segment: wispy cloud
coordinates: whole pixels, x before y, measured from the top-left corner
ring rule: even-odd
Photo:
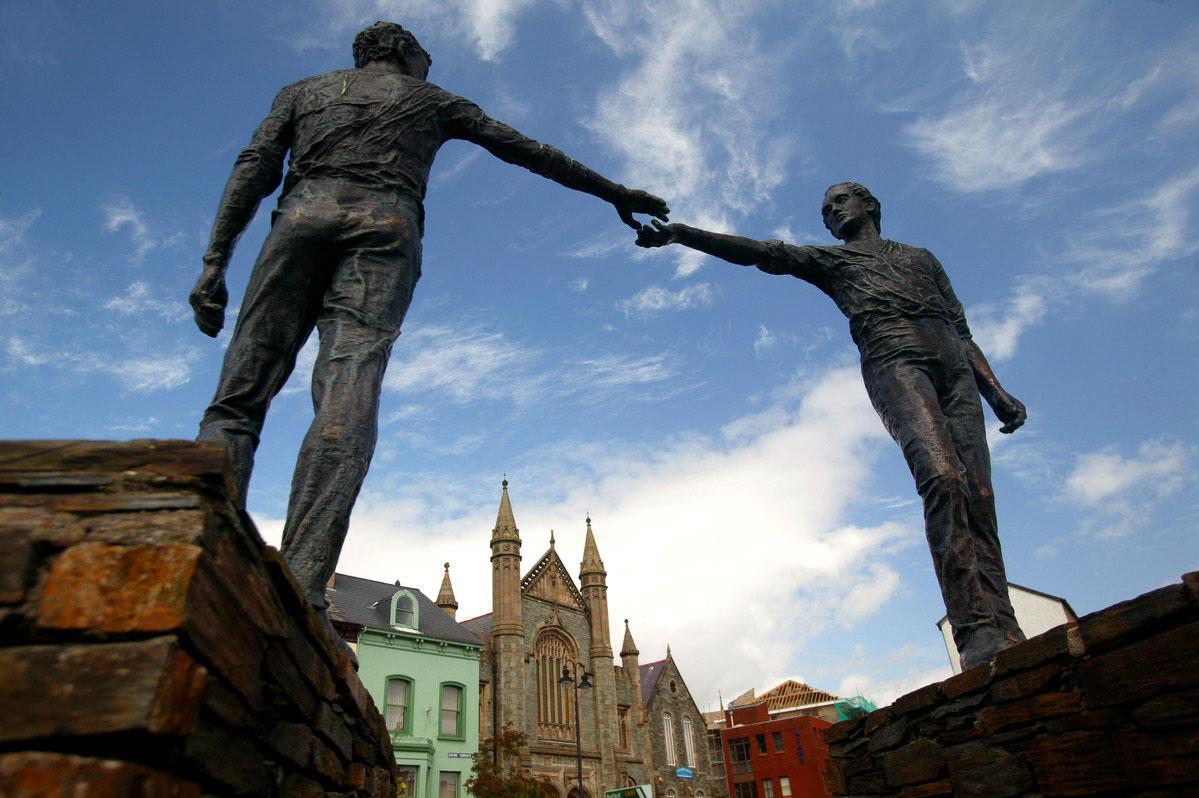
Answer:
[[[483,399],[511,399],[519,404],[536,399],[542,379],[528,373],[527,365],[541,356],[539,351],[509,339],[503,332],[432,325],[417,328],[402,338],[403,348],[397,347],[398,359],[394,355],[384,383],[387,390],[405,393],[433,391],[446,395],[454,402],[464,404]]]
[[[1191,449],[1182,443],[1151,439],[1141,444],[1134,456],[1124,457],[1114,446],[1080,455],[1064,486],[1065,498],[1091,511],[1087,526],[1099,538],[1114,538],[1123,537],[1145,523],[1157,501],[1177,491],[1193,477]]]
[[[572,281],[570,285],[570,289],[572,293],[583,293],[589,288],[589,279],[581,277]]]
[[[647,317],[666,311],[678,311],[710,307],[714,302],[716,291],[709,283],[704,282],[685,286],[675,291],[655,285],[648,286],[632,297],[617,302],[617,308],[627,316]]]
[[[974,338],[990,360],[1003,361],[1012,358],[1016,352],[1020,336],[1029,328],[1041,322],[1048,308],[1048,302],[1045,296],[1038,292],[1032,281],[1026,281],[1018,286],[1013,296],[1001,310],[991,303],[970,308],[969,316]]]
[[[149,313],[160,317],[168,321],[179,321],[189,319],[192,315],[188,306],[179,301],[158,299],[153,296],[150,286],[146,282],[136,281],[129,286],[124,295],[111,298],[104,304],[104,308],[128,316]]]
[[[762,75],[777,74],[781,64],[756,45],[756,4],[729,0],[702,2],[691,0],[646,4],[624,0],[584,0],[583,11],[594,32],[629,67],[614,83],[601,91],[588,125],[623,161],[621,172],[630,184],[667,194],[675,214],[705,226],[720,225],[729,214],[745,215],[762,207],[785,178],[785,166],[792,152],[789,138],[771,132],[771,121],[778,117],[786,82],[760,80]],[[697,255],[679,249],[680,272],[687,275],[698,267]]]
[[[1078,167],[1096,157],[1095,137],[1108,121],[1104,106],[1109,94],[1104,74],[1080,74],[1081,53],[1088,45],[1081,17],[1091,13],[1079,7],[1058,6],[1048,9],[1039,6],[1036,13],[972,17],[960,43],[961,81],[947,108],[924,114],[903,129],[908,144],[929,160],[939,182],[960,193],[1014,188],[1040,176]]]
[[[199,358],[199,352],[188,345],[154,357],[94,352],[70,351],[41,347],[18,335],[10,335],[5,342],[5,352],[15,362],[23,366],[65,368],[80,374],[103,374],[115,380],[126,390],[133,393],[147,393],[180,387],[190,381],[192,367]]]
[[[34,209],[18,216],[0,216],[0,316],[12,315],[21,310],[24,305],[19,298],[19,289],[22,282],[32,271],[34,260],[29,247],[27,235],[30,228],[41,216],[40,209]]]
[[[180,233],[167,237],[160,237],[155,234],[145,220],[142,212],[128,197],[118,194],[100,208],[104,217],[104,230],[110,234],[123,231],[127,232],[134,247],[133,261],[140,264],[150,252],[161,247],[176,244],[185,238]]]
[[[760,357],[762,353],[771,348],[777,343],[778,336],[767,328],[765,325],[759,325],[758,331],[753,344],[755,355]]]
[[[1098,211],[1084,232],[1076,233],[1067,239],[1067,259],[1081,266],[1070,278],[1074,288],[1116,300],[1126,299],[1136,294],[1144,280],[1164,261],[1192,255],[1199,250],[1199,241],[1194,230],[1194,216],[1199,185],[1199,167],[1192,167],[1189,171],[1167,179],[1152,191],[1133,201]]]
[[[679,366],[674,357],[668,354],[659,354],[641,357],[615,354],[578,361],[571,365],[578,370],[579,391],[586,402],[598,402],[631,388],[638,388],[636,395],[642,398],[657,401],[664,397],[659,394],[647,394],[643,390],[653,384],[670,383],[679,373]]]

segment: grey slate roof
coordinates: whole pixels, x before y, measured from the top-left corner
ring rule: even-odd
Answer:
[[[640,665],[639,672],[643,705],[649,705],[656,691],[661,675],[665,672],[667,660],[664,659],[656,662]]]
[[[493,617],[493,613],[486,613],[486,614],[465,620],[460,624],[470,631],[480,636],[490,635]]]
[[[336,573],[334,587],[326,589],[326,597],[330,604],[330,615],[347,622],[371,628],[390,630],[390,599],[400,588],[409,591],[416,599],[418,611],[418,631],[421,635],[437,639],[474,645],[481,645],[481,641],[471,632],[450,618],[447,613],[418,589],[413,587],[395,585],[343,574]]]

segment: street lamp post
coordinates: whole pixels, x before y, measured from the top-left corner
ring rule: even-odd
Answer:
[[[574,662],[563,666],[559,683],[573,685],[574,689],[576,753],[578,794],[577,798],[585,798],[582,780],[581,733],[579,702],[579,690],[591,688],[590,674],[582,662]]]

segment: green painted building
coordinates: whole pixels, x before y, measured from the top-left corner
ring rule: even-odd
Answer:
[[[326,589],[330,617],[340,634],[355,648],[360,663],[359,676],[385,717],[389,729],[400,779],[412,798],[467,798],[465,787],[479,742],[478,730],[480,639],[453,620],[457,607],[449,581],[448,566],[436,604],[416,588],[336,574]]]

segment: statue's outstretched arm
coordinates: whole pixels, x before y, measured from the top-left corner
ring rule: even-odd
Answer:
[[[569,188],[587,193],[609,202],[615,206],[623,222],[635,230],[640,230],[642,225],[633,218],[632,213],[645,213],[664,221],[668,218],[669,208],[665,200],[641,190],[631,189],[614,182],[571,158],[556,148],[528,138],[513,128],[488,116],[472,103],[460,99],[451,106],[450,132],[452,136],[478,144],[503,161],[520,166]]]
[[[778,261],[771,246],[765,242],[740,236],[718,233],[677,223],[662,224],[655,221],[653,228],[646,226],[638,234],[637,245],[644,247],[659,247],[674,243],[678,243],[738,265],[752,265],[771,274],[792,274],[792,270]]]

